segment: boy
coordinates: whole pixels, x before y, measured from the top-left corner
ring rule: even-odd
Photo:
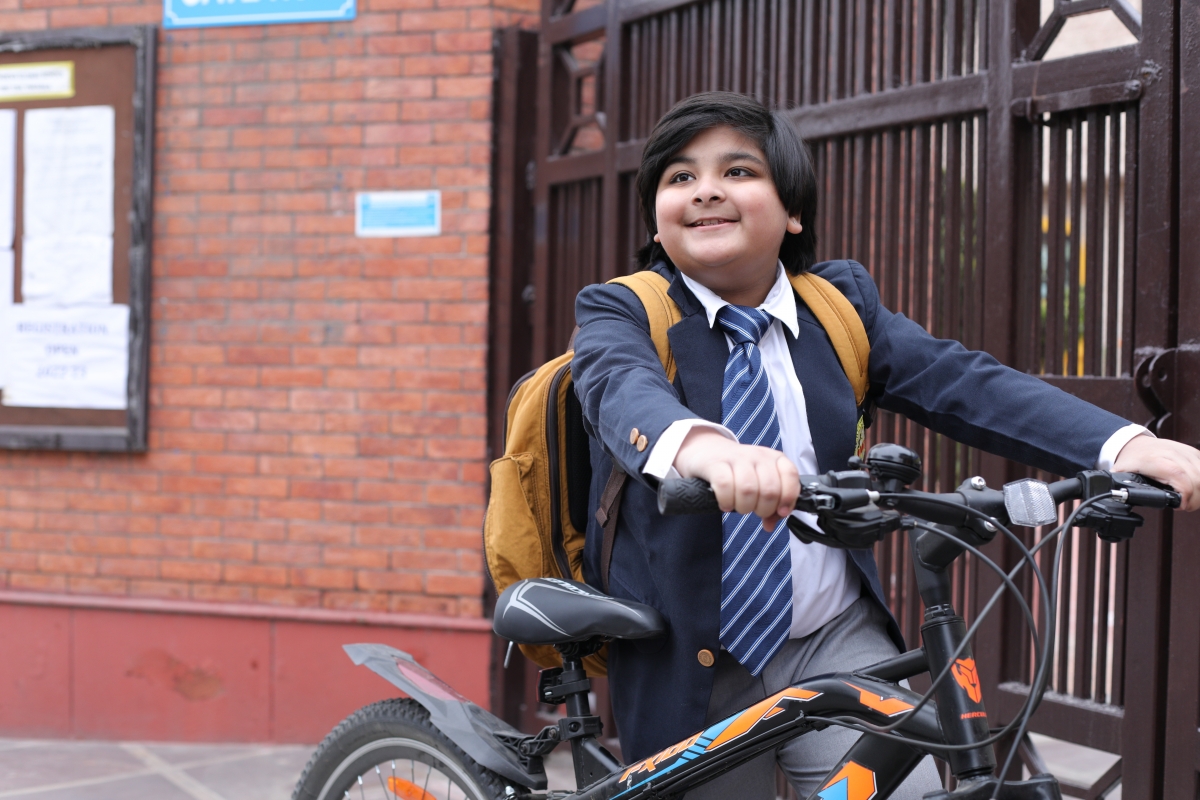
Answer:
[[[614,705],[626,760],[640,759],[806,676],[863,666],[893,656],[904,644],[886,608],[872,554],[801,544],[781,524],[798,492],[798,475],[843,468],[854,449],[861,411],[824,330],[794,294],[784,274],[810,270],[836,285],[860,313],[872,347],[868,374],[873,402],[967,444],[1063,475],[1094,466],[1140,472],[1174,485],[1190,510],[1200,506],[1200,452],[1178,443],[1156,440],[1139,427],[952,342],[934,339],[913,322],[882,307],[870,275],[854,261],[815,264],[816,181],[805,147],[786,118],[743,96],[714,92],[685,99],[662,118],[646,143],[637,184],[651,240],[639,254],[640,266],[667,276],[683,319],[668,332],[679,375],[668,384],[650,338],[646,314],[632,292],[618,285],[591,286],[579,294],[573,376],[593,445],[592,503],[597,505],[614,458],[628,475],[608,572],[610,594],[655,606],[669,622],[667,636],[646,642],[614,642],[608,651]],[[805,735],[689,794],[689,800],[723,797],[772,798],[776,758],[801,797],[808,797],[857,734],[832,727]],[[725,515],[667,518],[658,516],[652,486],[674,474],[710,481]],[[939,785],[927,758],[893,797],[918,798]],[[599,587],[600,528],[592,522],[584,558],[588,580]]]

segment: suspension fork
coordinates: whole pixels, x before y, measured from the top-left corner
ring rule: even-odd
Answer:
[[[917,545],[918,537],[910,536],[911,549],[918,587],[925,609],[921,633],[931,681],[949,666],[949,673],[935,689],[938,716],[946,743],[953,745],[969,745],[985,740],[989,735],[988,719],[983,702],[980,680],[970,643],[964,645],[966,630],[965,620],[955,611],[951,602],[951,579],[945,567],[930,565],[922,557]],[[948,751],[947,756],[951,771],[958,780],[993,774],[997,763],[993,747],[989,744],[974,748]]]

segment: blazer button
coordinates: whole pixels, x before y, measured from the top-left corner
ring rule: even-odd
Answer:
[[[638,452],[643,452],[646,448],[648,444],[648,438],[644,435],[640,435],[636,441],[636,448]]]
[[[715,657],[712,651],[707,649],[701,649],[697,655],[698,660],[701,665],[705,667],[712,667],[715,663]]]
[[[640,432],[638,428],[635,427],[630,431],[629,442],[632,445],[636,444],[640,435]]]

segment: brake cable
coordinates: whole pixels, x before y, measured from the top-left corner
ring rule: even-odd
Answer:
[[[982,741],[966,745],[939,745],[941,750],[967,750],[995,744],[1020,723],[1022,732],[1036,707],[1035,698],[1039,701],[1044,690],[1045,677],[1049,662],[1049,652],[1043,650],[1033,616],[1023,595],[1011,581],[1027,563],[1039,585],[1046,610],[1046,628],[1052,632],[1057,627],[1051,610],[1057,596],[1057,579],[1052,594],[1047,592],[1045,577],[1033,558],[1034,554],[1052,539],[1058,537],[1061,545],[1062,537],[1084,507],[1103,498],[1098,497],[1083,501],[1068,517],[1066,521],[1050,531],[1031,550],[1008,528],[984,512],[950,501],[926,496],[929,501],[959,508],[994,525],[1017,545],[1023,559],[1008,573],[974,547],[931,525],[919,521],[912,525],[947,538],[955,538],[956,542],[1000,576],[1005,585],[997,589],[965,634],[962,642],[946,666],[912,709],[904,713],[902,718],[886,726],[874,726],[852,718],[830,717],[826,721],[865,733],[889,736],[909,717],[932,699],[936,688],[949,672],[953,660],[964,650],[1006,589],[1011,589],[1023,611],[1038,653],[1036,660],[1038,664],[1034,686],[1018,714],[1005,726]],[[1051,571],[1056,577],[1060,569],[1060,560],[1056,556]],[[1003,776],[1011,765],[1014,749],[1006,761]],[[887,493],[893,496],[904,496],[899,493]],[[893,736],[910,741],[904,736]]]

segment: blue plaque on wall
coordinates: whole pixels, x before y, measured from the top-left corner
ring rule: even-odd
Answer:
[[[346,21],[356,17],[356,0],[164,0],[164,28],[204,27],[309,22]]]

